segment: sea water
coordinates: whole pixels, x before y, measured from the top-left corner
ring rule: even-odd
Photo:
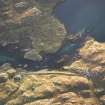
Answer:
[[[105,0],[100,0],[102,1],[98,0],[65,0],[64,3],[63,3],[56,7],[55,12],[55,16],[57,17],[64,23],[67,28],[69,32],[78,32],[85,28],[85,29],[89,31],[91,35],[95,37],[98,41],[105,41],[105,19],[104,21],[105,17]]]

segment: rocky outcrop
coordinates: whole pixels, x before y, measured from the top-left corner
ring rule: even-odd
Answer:
[[[8,70],[7,68],[4,73],[9,76],[8,77],[7,81],[2,81],[2,83],[0,83],[0,104],[5,105],[35,105],[39,104],[44,105],[54,105],[58,104],[63,105],[61,104],[68,105],[97,105],[96,97],[92,96],[91,91],[89,86],[90,86],[89,80],[83,77],[77,76],[74,74],[67,72],[59,72],[55,71],[49,72],[50,71],[44,72],[18,72],[14,74],[15,69],[11,68],[11,69]],[[13,74],[12,78],[11,75],[9,74]],[[91,92],[84,92],[86,91],[90,91]],[[93,98],[90,98],[91,97]]]
[[[37,72],[31,72],[20,69],[16,69],[12,68],[8,63],[0,68],[0,104],[3,105],[54,105],[100,105],[104,105],[105,101],[105,74],[104,67],[102,66],[104,54],[104,48],[105,44],[103,43],[96,42],[95,40],[91,38],[92,39],[87,40],[79,50],[79,55],[81,56],[77,59],[71,64],[69,64],[63,67],[63,69],[57,69],[50,71],[49,69],[45,69]],[[92,55],[92,56],[89,60],[90,55]],[[96,60],[98,62],[92,62]],[[103,69],[101,68],[99,67],[103,67]],[[102,55],[103,57],[100,56]]]
[[[105,65],[104,67],[105,61],[105,53],[104,55],[105,51],[105,43],[100,43],[96,41],[92,38],[88,38],[90,39],[86,41],[82,47],[82,48],[79,49],[79,55],[78,59],[77,59],[69,66],[68,67],[69,70],[69,67],[72,68],[84,70],[88,69],[89,70],[98,71],[96,72],[101,72],[105,71]]]
[[[64,70],[69,71],[71,71],[83,76],[88,78],[88,79],[92,80],[94,84],[97,87],[95,88],[103,89],[105,91],[105,65],[104,66],[105,62],[105,43],[100,43],[96,41],[92,38],[89,38],[78,51],[79,55],[79,57],[72,63],[65,66],[64,65]],[[103,97],[103,104],[104,102],[104,95]]]
[[[1,1],[0,8],[1,15],[0,20],[0,32],[1,30],[0,37],[0,45],[4,47],[7,46],[12,45],[12,49],[9,48],[9,50],[18,49],[25,53],[24,57],[33,60],[41,60],[42,52],[47,53],[55,53],[60,47],[64,39],[66,34],[66,30],[63,24],[57,19],[53,16],[52,17],[51,12],[56,4],[63,0],[57,0],[50,2],[47,0],[42,1],[42,0],[34,0],[26,1],[28,0],[17,1],[9,0],[7,1]]]

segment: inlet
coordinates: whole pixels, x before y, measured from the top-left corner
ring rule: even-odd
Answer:
[[[62,4],[58,5],[55,10],[55,16],[63,22],[67,28],[68,31],[71,32],[78,32],[84,29],[86,29],[97,41],[101,41],[101,42],[105,41],[105,0],[65,0]]]

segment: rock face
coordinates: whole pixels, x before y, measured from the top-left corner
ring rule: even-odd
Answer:
[[[91,38],[82,44],[80,49],[78,49],[79,56],[72,64],[68,64],[62,68],[60,68],[53,70],[45,69],[41,71],[37,72],[28,72],[22,69],[12,68],[8,63],[0,67],[0,105],[101,105],[105,103],[105,53],[105,43],[100,43]],[[6,47],[12,45],[9,50],[14,50],[18,49],[25,53],[23,57],[34,60],[40,60],[42,56],[40,55],[43,53],[53,53],[57,51],[60,47],[66,35],[66,31],[63,24],[60,23],[55,17],[51,15],[52,9],[60,0],[55,0],[51,1],[47,0],[20,0],[22,1],[14,0],[16,1],[9,0],[6,2],[2,0],[0,3],[0,12],[1,17],[0,18],[0,47]],[[72,40],[74,44],[78,39],[72,38],[71,37],[68,41]],[[65,55],[65,60],[69,55]],[[78,43],[83,41],[78,40]],[[62,63],[62,58],[61,61]]]
[[[83,76],[88,78],[93,81],[95,86],[100,89],[100,88],[104,90],[105,92],[105,43],[100,43],[96,41],[92,38],[89,38],[79,50],[79,58],[75,60],[72,64],[69,64],[65,66],[64,67],[65,70],[74,72],[78,74],[83,75]],[[102,98],[103,100],[102,100],[104,104],[104,99],[105,98]]]
[[[88,97],[92,96],[90,92],[89,95],[86,100],[81,93],[81,92],[86,89],[88,90],[89,88],[89,82],[86,78],[74,75],[74,77],[72,74],[68,73],[69,75],[65,74],[67,73],[54,71],[53,72],[41,73],[42,72],[33,73],[27,72],[29,73],[24,72],[24,73],[15,74],[12,78],[8,78],[7,82],[4,82],[0,83],[0,104],[3,105],[41,105],[62,105],[62,104],[67,105],[96,105],[96,101],[94,97],[89,99]],[[16,76],[18,77],[19,74],[21,77],[22,78],[18,81],[14,81],[16,80]],[[8,70],[7,70],[8,72],[10,71]],[[7,73],[6,70],[5,73]]]
[[[5,81],[1,81],[0,84],[0,104],[3,105],[104,105],[105,101],[105,69],[100,68],[103,60],[104,54],[104,48],[105,44],[96,42],[94,39],[90,39],[85,42],[83,46],[79,50],[80,58],[73,62],[72,64],[64,66],[63,70],[62,68],[50,71],[48,70],[44,70],[37,72],[27,72],[23,70],[17,70],[7,65],[9,67],[2,66],[0,69],[1,76],[0,79],[5,79]],[[96,60],[98,62],[94,63],[89,61],[94,61],[96,56]],[[89,60],[89,56],[92,55],[92,56]],[[101,57],[101,54],[103,54],[103,57]],[[82,52],[87,52],[85,53]]]
[[[0,10],[1,15],[0,20],[0,32],[1,30],[0,37],[0,45],[3,46],[7,46],[11,44],[14,45],[15,48],[13,49],[19,48],[17,49],[21,49],[22,52],[25,52],[25,58],[31,59],[34,60],[40,60],[41,58],[40,52],[41,53],[43,52],[48,53],[53,53],[57,51],[60,47],[65,37],[66,33],[66,31],[64,25],[57,19],[53,16],[51,15],[52,9],[56,4],[57,3],[61,1],[62,0],[57,0],[50,2],[47,0],[41,1],[43,0],[29,0],[31,1],[23,0],[20,1],[16,0],[17,1],[11,0],[7,0],[9,1],[1,1],[0,6],[1,9]],[[10,50],[12,50],[11,48]]]

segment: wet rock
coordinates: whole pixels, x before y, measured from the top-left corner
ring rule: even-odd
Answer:
[[[85,71],[83,70],[89,69],[87,70],[92,70],[94,72],[102,73],[102,71],[104,75],[105,66],[104,65],[105,61],[104,63],[105,59],[104,61],[105,53],[104,55],[105,51],[105,48],[104,50],[105,44],[105,43],[100,43],[96,41],[92,38],[91,38],[85,42],[84,41],[84,45],[79,49],[79,56],[81,56],[72,63],[72,64],[65,66],[64,67],[65,70],[76,69],[81,70]]]
[[[20,81],[22,78],[22,76],[20,75],[16,75],[14,78],[15,83],[16,82],[20,82]]]
[[[27,7],[28,9],[28,3],[24,1],[25,2],[19,2],[15,4],[15,8],[22,8],[22,9]]]
[[[104,45],[105,44],[96,42],[92,39],[87,41],[86,42],[83,47],[79,50],[79,54],[80,56],[78,60],[74,61],[71,65],[68,65],[62,70],[66,70],[62,73],[60,73],[60,70],[58,70],[48,73],[48,69],[41,72],[20,72],[20,71],[15,74],[15,71],[9,68],[4,70],[6,71],[1,70],[1,74],[6,72],[6,76],[7,75],[14,78],[8,78],[8,81],[4,82],[0,86],[0,104],[3,103],[2,105],[57,105],[97,105],[96,101],[97,97],[91,96],[84,90],[89,90],[91,94],[95,92],[92,92],[95,90],[96,86],[90,88],[90,81],[94,82],[87,78],[82,75],[78,75],[78,73],[71,73],[71,68],[77,69],[85,71],[87,68],[99,72],[104,70],[101,64],[104,64],[104,59],[101,57],[104,56]],[[52,10],[52,9],[57,2],[62,0],[55,0],[51,1],[47,0],[35,0],[27,1],[23,2],[18,2],[21,4],[18,4],[18,10],[17,7],[17,2],[14,4],[16,7],[15,9],[10,9],[11,12],[7,12],[8,18],[4,19],[5,23],[3,27],[6,27],[4,28],[4,32],[0,34],[0,43],[5,45],[6,46],[10,43],[14,44],[20,49],[19,51],[25,52],[24,57],[26,58],[34,60],[41,60],[42,58],[41,54],[44,53],[53,53],[57,51],[60,47],[65,37],[66,33],[65,27],[64,26],[60,21],[50,14]],[[22,10],[21,7],[25,9]],[[8,49],[11,50],[12,47]],[[6,29],[6,34],[5,32]],[[101,84],[100,87],[102,86]],[[84,96],[86,95],[87,97]]]
[[[102,101],[103,105],[105,104],[105,95],[101,97],[100,100]]]
[[[84,42],[83,46],[78,50],[79,52],[79,57],[72,62],[72,63],[67,65],[63,67],[63,70],[72,72],[78,74],[87,78],[92,81],[92,82],[94,86],[92,86],[96,89],[92,89],[92,90],[96,96],[96,97],[100,97],[104,95],[105,94],[104,90],[105,86],[104,83],[105,85],[105,67],[104,65],[105,61],[104,63],[105,59],[104,61],[105,53],[105,43],[100,43],[96,41],[92,38],[90,38]],[[90,97],[91,91],[89,92],[88,90],[87,92],[81,91],[80,94],[84,96],[82,97]]]
[[[13,78],[15,76],[16,72],[16,70],[14,69],[10,69],[6,71],[9,77],[9,78]]]
[[[5,46],[11,45],[9,44],[15,45],[15,47],[19,49],[20,53],[24,53],[25,54],[24,57],[28,59],[35,60],[41,60],[42,58],[42,52],[47,53],[54,53],[60,48],[65,37],[67,33],[65,28],[63,24],[57,19],[47,11],[47,9],[51,9],[59,2],[63,0],[58,0],[51,2],[50,2],[47,0],[43,1],[45,2],[33,0],[29,1],[21,1],[19,2],[15,1],[12,3],[8,1],[10,3],[8,3],[2,7],[3,9],[8,8],[7,12],[6,10],[7,16],[6,14],[6,19],[3,18],[4,14],[4,13],[2,10],[1,12],[3,16],[1,18],[5,19],[1,22],[5,24],[4,25],[0,24],[0,28],[5,27],[0,34],[0,43],[1,47],[5,42]],[[9,51],[15,51],[13,47],[11,47],[10,46]],[[24,8],[24,9],[21,8],[25,7]],[[49,6],[53,6],[51,7]],[[4,2],[5,4],[5,1]]]
[[[76,76],[70,77],[66,78],[68,77],[64,78],[66,77],[64,76],[59,77],[61,76],[57,77],[56,77],[52,79],[52,80],[56,87],[57,89],[58,87],[59,91],[63,91],[63,88],[66,90],[64,91],[73,90],[71,89],[76,90],[80,90],[86,88],[88,88],[88,83],[89,83],[87,79],[85,78],[80,77]]]
[[[81,96],[85,97],[83,98],[87,98],[91,97],[91,91],[89,90],[82,90],[84,91],[80,91]]]
[[[105,58],[104,51],[105,53],[104,46],[105,48],[105,43],[100,43],[94,40],[94,39],[90,39],[92,40],[87,41],[83,47],[83,48],[80,49],[80,56],[85,60],[88,62],[88,61],[98,64],[99,62],[100,65],[105,63],[105,62],[104,58],[105,60],[104,56]]]
[[[101,67],[100,62],[93,64],[93,62],[87,62],[81,54],[81,57],[75,61],[70,65],[66,65],[63,72],[62,73],[60,68],[60,70],[51,71],[47,70],[43,70],[39,72],[25,72],[27,71],[17,73],[14,77],[14,78],[15,79],[16,75],[18,79],[16,79],[16,82],[13,78],[9,78],[8,81],[3,83],[3,84],[4,85],[0,84],[0,103],[2,103],[4,99],[6,104],[7,105],[18,105],[16,104],[23,105],[35,105],[39,104],[44,105],[63,105],[61,104],[68,105],[97,105],[102,102],[103,104],[104,102],[104,87],[105,87],[104,83],[104,79],[102,75],[100,74],[102,78],[98,78],[93,81],[93,80],[83,75],[78,75],[85,72],[86,73],[93,73],[95,72],[100,73],[104,73],[104,69],[101,69],[102,65]],[[86,72],[87,68],[91,68],[90,71]],[[97,53],[101,54],[101,50]],[[76,69],[77,71],[74,72],[72,71]],[[80,50],[85,47],[83,46]],[[13,94],[11,97],[10,94]],[[92,59],[91,57],[90,60]]]
[[[7,80],[9,81],[4,83],[5,84],[0,84],[0,103],[7,103],[7,101],[11,99],[11,95],[13,94],[18,90],[19,86],[11,80],[12,81]]]
[[[1,66],[0,67],[0,71],[6,71],[12,68],[10,63],[6,63]]]
[[[24,105],[49,105],[50,103],[50,99],[41,99],[43,100],[38,100],[34,102],[27,103]],[[52,103],[52,105],[53,105],[53,104]]]
[[[0,76],[0,83],[3,83],[7,81],[8,79],[8,74],[4,73],[1,73]]]
[[[34,25],[35,29],[34,32],[35,32],[31,39],[32,41],[32,43],[33,49],[25,54],[25,58],[35,59],[35,57],[41,59],[41,52],[46,53],[53,53],[57,51],[61,46],[63,40],[64,40],[66,33],[66,31],[63,25],[64,24],[62,24],[56,19],[52,16],[46,17],[48,16],[42,16],[37,18],[36,19],[35,17],[34,22],[36,21],[36,23]],[[38,20],[38,24],[37,22]],[[50,45],[52,46],[49,46]]]
[[[59,74],[54,73],[54,75],[51,71],[51,73],[47,73],[48,71],[44,71],[44,73],[41,72],[26,72],[28,73],[23,72],[16,75],[18,76],[19,74],[19,78],[20,80],[20,75],[22,75],[21,82],[12,81],[14,80],[11,78],[9,78],[7,82],[4,83],[4,85],[0,84],[0,103],[3,103],[5,99],[5,104],[8,105],[34,105],[38,104],[45,105],[54,105],[58,104],[62,105],[63,104],[72,105],[76,104],[74,105],[96,105],[95,102],[94,98],[90,97],[88,98],[88,102],[86,98],[88,97],[83,97],[83,95],[79,92],[85,90],[89,84],[89,80],[83,77],[78,76],[66,75],[65,73],[61,75],[58,73]],[[46,72],[46,75],[45,73]]]

